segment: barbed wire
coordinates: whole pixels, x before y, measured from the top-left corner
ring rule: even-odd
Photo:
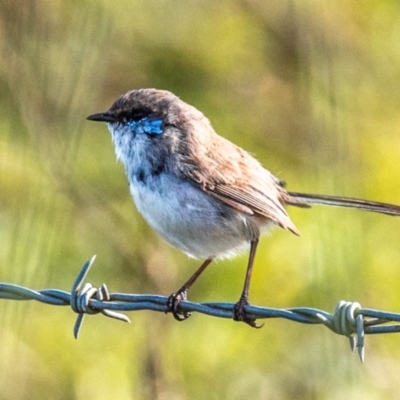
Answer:
[[[5,283],[0,283],[0,299],[19,300],[34,300],[51,305],[62,306],[70,306],[78,316],[73,331],[75,338],[78,338],[85,315],[101,313],[105,316],[117,319],[126,322],[130,322],[129,318],[121,312],[147,310],[166,312],[168,297],[157,295],[139,294],[110,293],[105,284],[98,288],[93,287],[90,283],[83,283],[95,259],[94,256],[84,264],[70,292],[54,289],[34,290],[13,284]],[[322,324],[334,332],[349,338],[352,351],[356,348],[361,361],[364,362],[365,352],[365,345],[364,338],[365,334],[375,334],[400,332],[400,314],[396,313],[363,308],[356,302],[339,301],[333,314],[322,310],[306,307],[300,307],[284,309],[269,308],[251,305],[246,306],[245,311],[248,316],[258,319],[281,318],[305,324]],[[182,301],[179,305],[180,312],[197,312],[212,316],[233,319],[234,311],[234,303],[196,303],[189,301]]]

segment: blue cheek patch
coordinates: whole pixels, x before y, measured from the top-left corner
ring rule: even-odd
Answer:
[[[127,126],[129,126],[132,131],[137,134],[143,134],[143,133],[151,135],[159,135],[163,133],[162,124],[162,120],[157,118],[151,118],[145,117],[137,121],[133,120],[127,122]]]

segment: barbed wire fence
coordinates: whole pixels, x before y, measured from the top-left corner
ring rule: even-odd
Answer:
[[[5,283],[0,283],[0,299],[17,300],[35,300],[47,304],[58,306],[70,306],[78,316],[73,331],[75,338],[78,338],[86,314],[100,314],[126,322],[130,322],[129,318],[121,312],[144,310],[165,312],[168,298],[160,295],[138,294],[110,293],[105,284],[98,288],[84,281],[95,259],[95,255],[84,264],[70,292],[54,289],[34,290],[13,284]],[[306,307],[279,309],[249,305],[245,307],[246,314],[257,319],[282,318],[305,324],[322,324],[335,333],[349,338],[352,351],[356,348],[361,361],[364,362],[365,354],[365,345],[364,338],[365,334],[376,334],[400,332],[400,314],[391,312],[362,308],[358,302],[339,301],[333,314],[322,310]],[[216,317],[233,319],[234,303],[196,303],[189,301],[183,301],[178,305],[181,312],[197,312]]]

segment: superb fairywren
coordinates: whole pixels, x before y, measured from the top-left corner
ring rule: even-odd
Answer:
[[[131,194],[139,211],[155,231],[169,243],[191,256],[205,259],[202,265],[180,289],[169,297],[167,311],[171,311],[177,320],[186,319],[190,314],[179,310],[179,302],[187,298],[187,291],[212,260],[216,258],[233,256],[249,247],[250,253],[244,286],[241,296],[234,309],[234,320],[244,321],[252,326],[257,326],[254,317],[246,314],[245,307],[248,303],[248,293],[253,264],[260,235],[276,225],[299,235],[298,231],[285,210],[286,205],[306,207],[316,204],[350,207],[392,215],[400,215],[400,206],[347,198],[296,193],[285,191],[283,182],[274,176],[247,152],[224,138],[216,134],[208,119],[199,111],[170,92],[156,89],[141,89],[131,91],[122,96],[105,112],[88,116],[89,120],[106,122],[111,133],[117,157],[125,166]]]

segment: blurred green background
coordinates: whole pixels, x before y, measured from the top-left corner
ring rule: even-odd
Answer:
[[[0,0],[0,280],[30,287],[69,290],[81,265],[94,253],[98,256],[88,279],[96,285],[106,282],[111,292],[171,294],[194,270],[200,261],[191,260],[159,239],[138,214],[130,198],[122,165],[116,162],[107,127],[84,120],[89,114],[106,110],[118,96],[133,88],[154,87],[170,90],[205,113],[219,133],[255,154],[269,170],[287,181],[289,190],[353,196],[400,204],[400,4],[397,0],[303,1],[208,0],[200,1],[93,1],[40,0],[23,2]],[[268,320],[260,331],[231,321],[196,314],[182,324],[161,313],[146,311],[130,313],[131,325],[99,317],[87,317],[78,342],[71,336],[75,317],[71,310],[36,303],[0,300],[0,399],[258,399],[396,399],[400,382],[400,335],[368,336],[365,366],[349,350],[348,341],[319,326],[306,326],[283,320]],[[275,307],[310,306],[332,311],[339,299],[354,300],[369,308],[400,311],[400,270],[399,233],[400,219],[350,210],[316,207],[311,210],[289,209],[290,215],[302,233],[300,239],[280,229],[261,241],[250,297],[254,304]],[[214,263],[189,294],[192,301],[237,301],[242,285],[247,257]]]

